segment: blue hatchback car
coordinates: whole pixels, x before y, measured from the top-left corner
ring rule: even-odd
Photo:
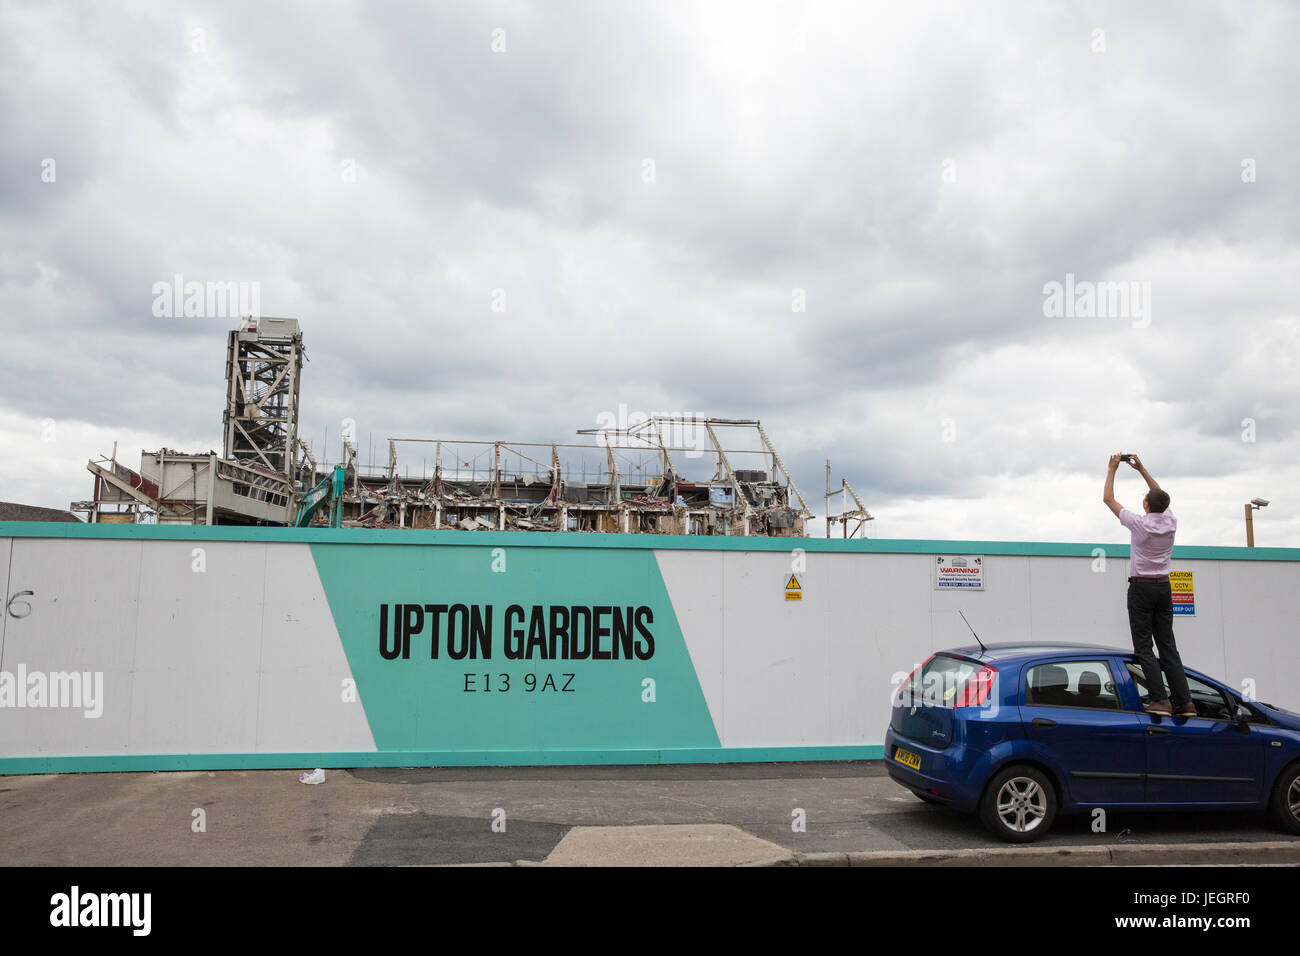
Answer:
[[[1142,709],[1148,697],[1144,674],[1131,651],[1083,644],[1003,644],[960,648],[936,653],[908,677],[894,694],[892,719],[885,737],[884,757],[892,778],[924,800],[977,814],[992,833],[1008,842],[1027,843],[1048,833],[1057,815],[1107,808],[1137,810],[1254,810],[1271,815],[1274,824],[1300,835],[1300,714],[1251,700],[1194,670],[1187,671],[1197,717],[1152,716]]]

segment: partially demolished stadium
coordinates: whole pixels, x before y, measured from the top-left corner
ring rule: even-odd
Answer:
[[[390,437],[386,466],[359,466],[355,436],[345,432],[341,439],[342,461],[332,465],[318,462],[297,431],[304,340],[296,319],[248,318],[228,334],[223,453],[142,452],[138,470],[118,461],[116,453],[86,464],[95,479],[92,499],[71,504],[91,522],[185,524],[302,525],[327,523],[343,527],[801,537],[812,513],[759,421],[676,415],[637,416],[621,426],[578,430],[586,444]],[[859,510],[833,519],[870,518],[853,496]],[[400,452],[420,455],[418,469],[399,457]]]

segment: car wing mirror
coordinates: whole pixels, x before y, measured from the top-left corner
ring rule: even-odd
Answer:
[[[1240,703],[1235,705],[1233,713],[1233,720],[1241,730],[1247,730],[1254,714],[1244,705]]]

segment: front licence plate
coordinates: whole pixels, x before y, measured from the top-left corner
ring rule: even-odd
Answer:
[[[920,755],[901,748],[896,748],[894,759],[899,762],[913,769],[919,770],[921,765],[921,759]]]

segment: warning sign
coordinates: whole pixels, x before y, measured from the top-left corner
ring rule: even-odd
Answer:
[[[964,556],[936,556],[935,589],[963,589],[984,590],[983,555],[966,555]]]
[[[785,600],[790,601],[798,601],[802,599],[802,588],[796,576],[791,573],[785,586]]]
[[[1170,576],[1171,593],[1174,615],[1195,615],[1193,572],[1189,571],[1171,571]]]

